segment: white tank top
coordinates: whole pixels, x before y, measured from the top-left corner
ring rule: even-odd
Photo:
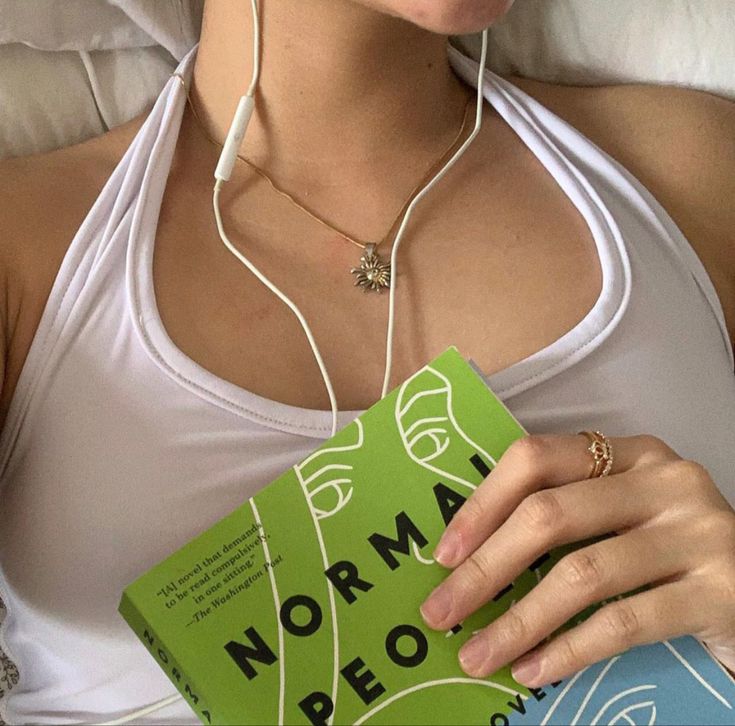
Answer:
[[[157,309],[152,278],[153,249],[159,212],[186,101],[181,82],[171,78],[71,243],[55,282],[21,376],[0,441],[0,595],[7,605],[1,644],[19,668],[20,680],[1,704],[0,715],[10,723],[58,724],[115,720],[176,691],[116,611],[121,592],[132,580],[204,530],[310,452],[330,433],[331,413],[274,402],[220,379],[191,360],[168,338]],[[577,131],[513,85],[487,71],[483,95],[556,180],[589,225],[601,263],[603,282],[600,297],[578,325],[544,349],[486,379],[529,432],[568,432],[598,427],[611,436],[648,432],[662,437],[683,456],[704,463],[731,503],[735,503],[735,451],[733,354],[717,294],[697,255],[664,210],[630,174]],[[194,714],[180,698],[135,723],[197,724]],[[451,66],[468,85],[476,84],[477,64],[450,47]],[[176,71],[190,80],[197,45],[183,59]],[[362,412],[340,413],[340,427]]]

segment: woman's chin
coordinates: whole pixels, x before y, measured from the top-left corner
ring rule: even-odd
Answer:
[[[458,35],[478,32],[500,20],[509,10],[515,0],[383,0],[384,4],[389,5],[394,12],[417,25],[433,32],[449,35]]]

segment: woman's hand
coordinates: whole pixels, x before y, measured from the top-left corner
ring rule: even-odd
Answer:
[[[492,472],[455,515],[434,551],[435,560],[454,570],[420,607],[424,619],[431,628],[448,630],[482,606],[550,548],[610,533],[616,534],[564,556],[530,593],[463,645],[459,655],[464,672],[482,678],[536,647],[558,628],[588,606],[649,584],[654,587],[603,606],[585,621],[543,644],[513,664],[514,679],[532,688],[561,679],[593,663],[640,644],[691,634],[702,640],[725,666],[735,671],[735,514],[702,465],[683,459],[658,438],[646,435],[610,439],[614,455],[610,476],[587,479],[593,461],[584,435],[533,435],[517,440],[503,455]]]

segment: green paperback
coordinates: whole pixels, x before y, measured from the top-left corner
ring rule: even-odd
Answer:
[[[541,689],[527,689],[513,681],[508,665],[486,679],[468,678],[458,666],[457,653],[462,643],[528,592],[567,550],[561,548],[541,557],[480,610],[446,634],[425,627],[418,606],[447,573],[430,555],[450,518],[487,475],[510,444],[527,433],[454,347],[448,349],[247,502],[125,588],[118,610],[204,724],[396,724],[735,723],[735,682],[695,639],[688,637],[637,648]]]

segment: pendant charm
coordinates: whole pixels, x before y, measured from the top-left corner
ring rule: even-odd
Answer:
[[[362,287],[364,291],[373,290],[380,293],[383,288],[389,288],[391,271],[390,263],[384,263],[375,251],[375,244],[371,243],[365,246],[363,255],[360,257],[361,266],[351,269],[351,273],[356,276],[355,285]]]

